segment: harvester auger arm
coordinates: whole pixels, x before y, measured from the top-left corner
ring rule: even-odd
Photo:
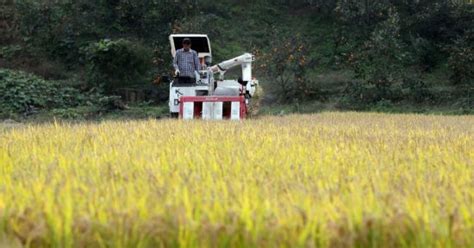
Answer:
[[[242,55],[229,60],[227,60],[211,67],[210,70],[214,73],[219,73],[220,75],[220,80],[223,80],[224,75],[226,71],[234,67],[241,66],[242,68],[242,81],[244,82],[248,82],[252,80],[252,62],[255,61],[255,56],[249,53],[246,53]]]

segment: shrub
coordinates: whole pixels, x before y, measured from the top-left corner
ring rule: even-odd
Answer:
[[[151,54],[148,50],[139,44],[127,40],[121,39],[114,41],[106,39],[90,45],[85,50],[88,75],[88,80],[91,86],[99,86],[103,88],[107,94],[113,93],[117,88],[136,84],[141,84],[145,82],[145,77],[147,72],[151,67],[152,63]]]
[[[428,101],[432,101],[433,97],[432,93],[429,91],[428,87],[424,81],[420,79],[418,75],[412,75],[411,77],[409,76],[405,77],[402,84],[403,96],[406,99],[416,103],[420,103]]]
[[[52,81],[48,81],[34,75],[19,71],[0,69],[0,92],[4,92],[0,97],[0,112],[21,113],[30,112],[36,109],[51,108],[74,106],[80,104],[86,100],[84,96],[76,89],[69,87],[62,87],[59,83]]]
[[[60,82],[45,80],[37,76],[23,72],[4,69],[0,69],[0,92],[4,93],[0,97],[0,113],[6,114],[17,113],[30,114],[43,109],[65,109],[80,106],[95,106],[104,111],[117,108],[121,108],[119,101],[119,97],[115,96],[105,96],[98,91],[82,92],[75,88],[62,86]]]

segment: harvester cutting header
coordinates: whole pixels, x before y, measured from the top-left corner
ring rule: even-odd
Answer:
[[[240,56],[222,62],[212,66],[212,52],[210,42],[207,35],[197,34],[174,34],[169,37],[173,59],[173,65],[175,69],[175,76],[174,80],[170,82],[169,101],[170,112],[172,116],[178,116],[183,119],[202,119],[215,120],[224,119],[239,120],[243,119],[247,116],[251,98],[255,95],[258,85],[258,81],[252,77],[252,62],[256,59],[251,53],[245,53]],[[225,79],[225,74],[228,70],[240,66],[241,68],[241,75],[238,79],[228,80]]]

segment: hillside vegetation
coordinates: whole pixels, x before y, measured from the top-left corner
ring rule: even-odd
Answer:
[[[310,112],[328,109],[395,111],[438,111],[446,113],[471,113],[474,106],[474,5],[468,1],[428,0],[396,0],[362,1],[351,0],[245,1],[228,0],[224,1],[197,0],[191,1],[135,1],[121,0],[87,1],[7,0],[0,6],[0,67],[10,69],[13,76],[20,70],[35,74],[45,80],[60,82],[61,86],[105,96],[120,96],[123,102],[152,106],[161,105],[167,101],[167,85],[160,83],[159,76],[170,75],[171,59],[167,36],[172,33],[204,33],[210,36],[214,53],[214,62],[234,57],[244,52],[252,52],[257,55],[255,74],[261,81],[266,93],[263,112]],[[2,117],[14,116],[32,108],[51,109],[62,106],[37,104],[37,99],[24,103],[27,110],[15,108],[1,108]],[[10,103],[1,101],[2,106]]]

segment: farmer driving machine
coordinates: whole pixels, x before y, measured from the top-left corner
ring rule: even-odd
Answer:
[[[177,50],[181,48],[183,39],[188,38],[191,40],[193,50],[197,52],[201,69],[192,81],[186,80],[180,80],[178,75],[170,82],[169,93],[169,107],[171,116],[187,119],[222,120],[222,119],[241,120],[248,116],[251,102],[257,91],[258,84],[258,80],[252,77],[252,63],[255,59],[254,55],[247,53],[229,60],[224,61],[212,66],[212,54],[210,42],[207,35],[197,34],[175,34],[169,36],[172,56],[175,57]],[[236,67],[241,67],[241,76],[237,79],[225,79],[225,75],[227,71]]]

